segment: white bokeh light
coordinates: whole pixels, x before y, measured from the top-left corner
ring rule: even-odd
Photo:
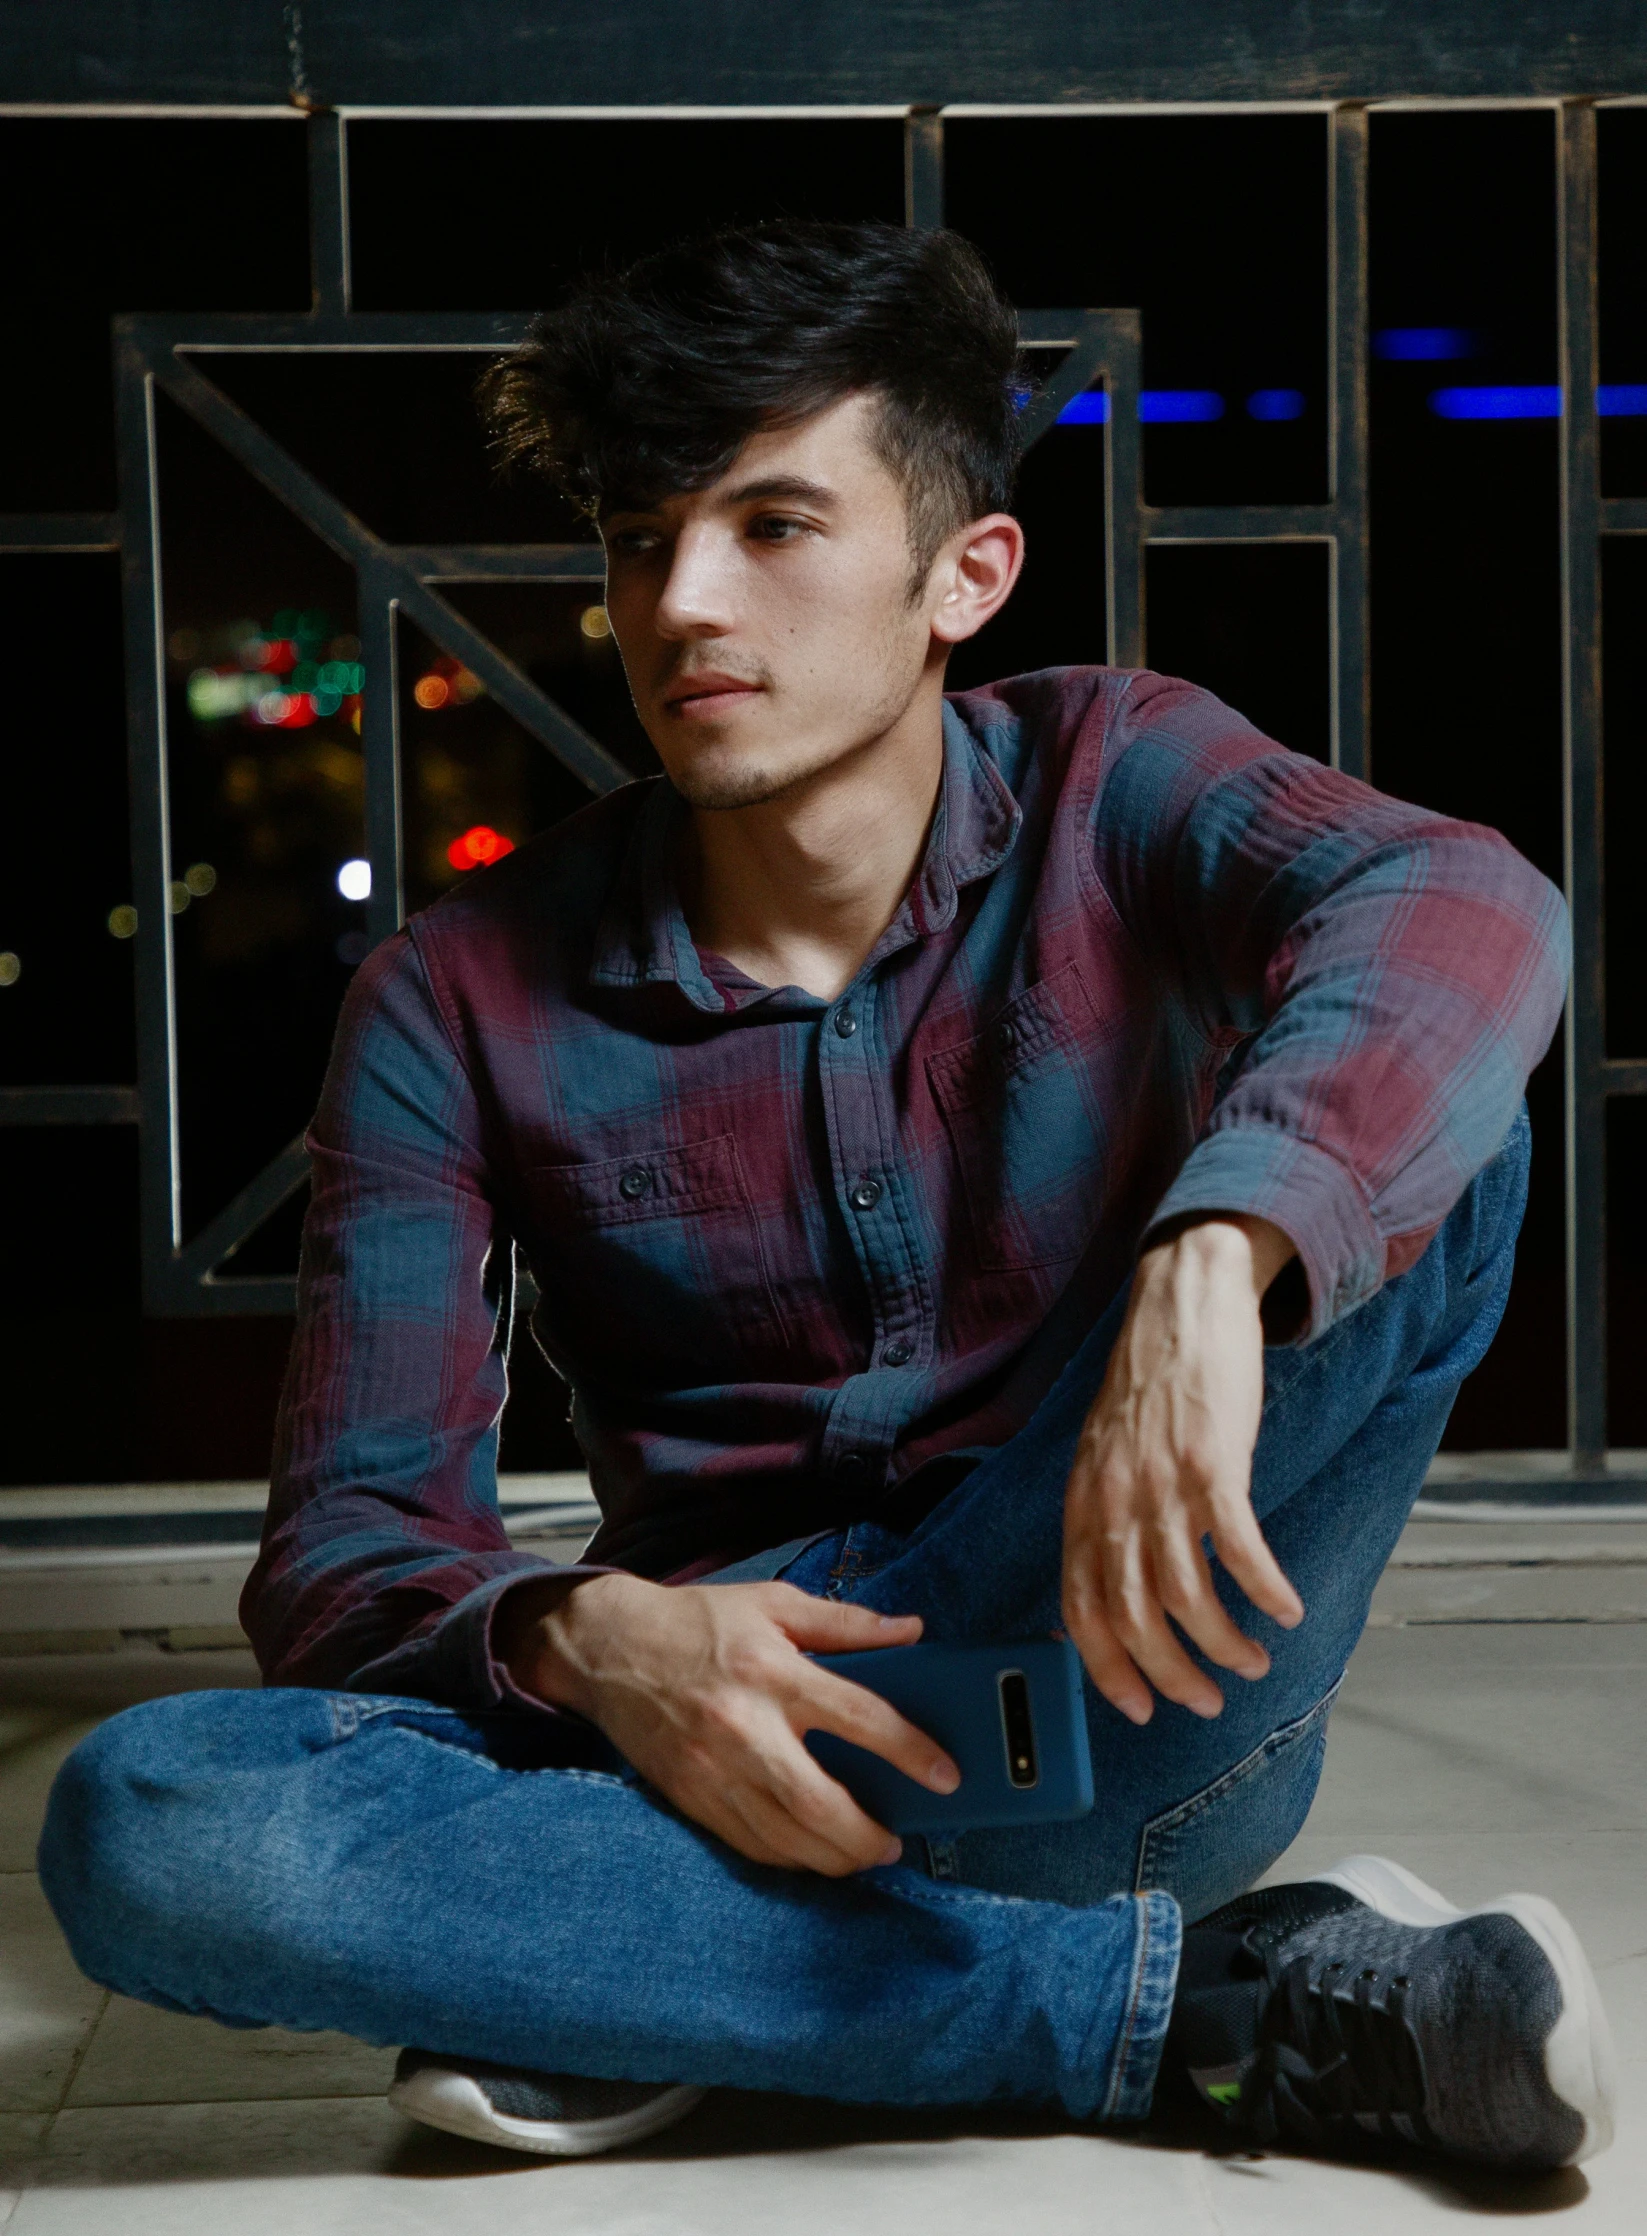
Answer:
[[[343,863],[338,870],[336,880],[338,890],[345,899],[352,901],[363,901],[370,897],[372,886],[372,874],[369,862],[362,858],[354,858]]]

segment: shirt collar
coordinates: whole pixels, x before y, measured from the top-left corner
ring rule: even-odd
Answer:
[[[598,928],[590,977],[595,985],[631,987],[675,983],[694,1008],[720,1015],[795,992],[762,988],[723,965],[711,979],[692,939],[679,898],[674,862],[689,810],[667,779],[658,778],[637,818],[623,864]],[[943,705],[943,768],[938,802],[922,863],[901,907],[867,959],[865,969],[913,941],[942,933],[955,919],[960,889],[999,868],[1015,844],[1023,814],[1004,777],[952,703]],[[824,1006],[805,995],[805,1007]]]

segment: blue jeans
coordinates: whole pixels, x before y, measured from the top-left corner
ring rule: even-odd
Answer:
[[[1308,1612],[1292,1634],[1255,1615],[1221,1577],[1228,1604],[1274,1657],[1263,1682],[1223,1679],[1228,1706],[1210,1723],[1168,1704],[1137,1729],[1088,1689],[1098,1808],[1081,1823],[909,1843],[903,1863],[841,1882],[753,1866],[673,1812],[630,1771],[565,1768],[552,1728],[524,1715],[463,1713],[416,1700],[295,1689],[184,1694],[130,1709],[94,1731],[66,1762],[52,1795],[39,1856],[44,1886],[83,1969],[124,1994],[233,2025],[325,2029],[529,2067],[907,2104],[1013,2097],[1060,2103],[1072,2116],[1140,2117],[1147,2111],[1174,1988],[1181,1915],[1192,1919],[1252,1884],[1300,1829],[1318,1780],[1331,1701],[1462,1378],[1480,1359],[1501,1317],[1525,1195],[1528,1142],[1524,1115],[1415,1267],[1308,1348],[1271,1350],[1255,1465],[1255,1507]],[[1043,1634],[1057,1624],[1061,1500],[1075,1438],[1101,1377],[1123,1306],[1118,1299],[1022,1433],[986,1457],[907,1535],[869,1522],[741,1566],[887,1610],[919,1612],[939,1640]]]

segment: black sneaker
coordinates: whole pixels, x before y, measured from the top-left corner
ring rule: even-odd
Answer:
[[[1462,2159],[1528,2172],[1577,2163],[1612,2141],[1613,2047],[1593,1974],[1570,1924],[1544,1899],[1518,1893],[1463,1913],[1394,1862],[1358,1855],[1313,1880],[1255,1891],[1225,1906],[1188,1932],[1167,2057],[1243,2139],[1262,2145],[1279,2140],[1337,2154],[1377,2136]]]
[[[400,2055],[387,2100],[410,2118],[458,2135],[520,2151],[562,2158],[594,2155],[641,2141],[682,2119],[706,2093],[697,2087],[585,2078],[507,2067],[407,2048]]]

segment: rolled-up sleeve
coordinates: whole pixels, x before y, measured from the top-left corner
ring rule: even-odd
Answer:
[[[259,1558],[244,1591],[240,1613],[267,1682],[402,1692],[467,1707],[522,1702],[491,1654],[490,1621],[498,1596],[521,1577],[570,1572],[510,1546],[498,1512],[496,1464],[513,1296],[513,1247],[487,1190],[479,1103],[412,937],[403,932],[378,949],[356,975],[340,1023],[322,1101],[308,1138],[313,1184],[303,1239],[296,1334],[279,1415],[270,1505]]]
[[[1100,879],[1142,948],[1158,958],[1192,1028],[1224,1056],[1220,1088],[1207,1123],[1144,1238],[1188,1214],[1229,1210],[1268,1218],[1293,1240],[1309,1285],[1309,1312],[1296,1337],[1308,1341],[1414,1262],[1471,1179],[1500,1146],[1560,1016],[1568,968],[1567,916],[1559,891],[1494,831],[1411,806],[1275,745],[1206,693],[1150,676],[1137,678],[1112,735],[1093,828]]]

